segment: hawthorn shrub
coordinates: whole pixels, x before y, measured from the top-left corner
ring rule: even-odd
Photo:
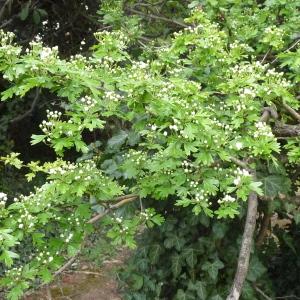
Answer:
[[[142,227],[166,224],[155,229],[163,236],[172,216],[181,227],[181,214],[194,221],[190,235],[196,239],[195,228],[199,228],[199,242],[194,245],[194,240],[186,240],[190,246],[209,251],[218,235],[216,231],[232,221],[241,224],[242,208],[248,204],[245,232],[241,245],[246,265],[251,249],[251,242],[257,216],[259,221],[259,244],[266,242],[271,216],[276,212],[298,224],[300,216],[296,196],[298,191],[299,137],[298,89],[299,79],[299,1],[193,1],[185,4],[184,12],[191,11],[184,20],[172,18],[172,8],[165,16],[157,15],[146,4],[136,11],[137,2],[106,1],[99,11],[109,28],[95,33],[96,42],[88,55],[77,54],[69,58],[60,58],[58,47],[45,46],[37,37],[26,49],[14,42],[14,33],[0,31],[0,71],[11,86],[1,93],[3,102],[23,97],[32,90],[51,92],[61,99],[60,106],[46,111],[47,117],[40,123],[40,131],[32,136],[31,145],[44,143],[56,152],[56,159],[43,163],[39,161],[23,162],[19,154],[13,152],[1,158],[3,163],[26,171],[26,178],[30,182],[40,173],[45,177],[44,183],[37,185],[31,193],[10,197],[10,193],[0,193],[1,286],[6,290],[8,299],[19,299],[31,285],[48,283],[61,271],[60,267],[79,253],[99,220],[114,245],[136,246],[135,237]],[[224,279],[225,288],[219,297],[234,292],[237,280],[243,285],[246,267],[241,275],[240,259],[232,291],[229,291],[229,282],[234,280],[233,262],[226,259],[231,248],[236,254],[240,250],[234,241],[221,253],[199,254],[196,273],[174,293],[166,292],[165,297],[199,297],[199,282],[210,279],[223,282],[218,269],[226,270],[232,277]],[[148,30],[148,18],[157,22],[175,24],[163,36],[158,26],[159,38],[155,41],[148,38],[156,26],[152,24]],[[178,214],[162,209],[167,200]],[[210,218],[208,230],[200,226],[202,218]],[[172,248],[171,244],[160,237],[160,247]],[[77,159],[67,159],[69,150],[78,152]],[[224,239],[234,240],[236,236],[224,230]],[[187,260],[184,267],[191,275],[192,263]],[[86,138],[90,133],[96,137],[94,143],[88,143]],[[189,235],[187,227],[180,229],[183,235]],[[203,232],[211,237],[201,240]],[[153,295],[160,297],[157,286]],[[179,268],[173,275],[182,274]],[[24,254],[28,246],[31,254]],[[179,8],[180,1],[166,1],[177,3]]]

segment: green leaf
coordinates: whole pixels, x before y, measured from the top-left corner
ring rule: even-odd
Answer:
[[[30,145],[34,145],[39,143],[45,140],[46,136],[47,135],[32,135],[31,138],[32,139],[30,143],[32,144]]]
[[[263,185],[263,189],[264,195],[270,197],[274,197],[278,196],[278,193],[282,193],[287,194],[290,190],[291,183],[290,179],[285,176],[277,175],[269,175],[271,176],[266,176],[261,178],[260,180],[262,181]]]
[[[121,129],[118,133],[108,140],[107,145],[108,149],[111,150],[116,150],[120,148],[125,142],[128,136],[128,133],[126,131],[122,130]]]
[[[44,267],[44,269],[43,267],[39,273],[40,277],[41,275],[42,280],[44,283],[48,283],[52,281],[53,277],[51,273],[48,269]]]
[[[266,268],[258,258],[257,256],[253,256],[250,261],[248,274],[247,275],[247,280],[251,281],[252,282],[256,282],[267,270]]]
[[[196,281],[196,283],[189,282],[188,287],[189,290],[196,291],[198,298],[196,299],[202,300],[206,300],[207,298],[207,293],[206,284],[204,282],[200,281]]]
[[[31,0],[29,1],[27,1],[22,8],[21,12],[19,14],[20,18],[22,21],[26,20],[29,14],[29,9],[31,4]]]
[[[262,184],[261,182],[251,182],[249,186],[250,189],[255,192],[259,195],[262,196],[263,194],[263,190],[259,187],[263,185]]]
[[[195,268],[195,267],[197,263],[197,253],[199,253],[200,252],[196,249],[192,248],[185,248],[182,254],[185,259],[187,263],[190,268]]]
[[[296,212],[294,215],[294,220],[297,225],[300,223],[300,212]]]
[[[135,291],[140,290],[143,286],[144,281],[142,276],[136,274],[132,274],[131,277],[132,283],[131,281],[130,287]]]
[[[182,268],[181,259],[180,255],[176,254],[174,254],[173,256],[172,254],[171,261],[171,269],[174,277],[178,277],[176,276],[180,275]]]
[[[224,266],[224,264],[218,259],[212,263],[208,262],[208,261],[203,264],[201,268],[202,270],[207,271],[212,280],[216,280],[218,276],[219,269],[222,269]]]
[[[180,251],[185,243],[185,241],[184,239],[179,237],[175,234],[171,234],[168,238],[165,239],[164,244],[166,248],[171,249],[169,248],[175,247],[176,249],[176,250]]]

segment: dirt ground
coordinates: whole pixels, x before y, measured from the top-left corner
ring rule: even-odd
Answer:
[[[121,300],[121,297],[119,293],[114,271],[115,267],[123,263],[123,257],[107,261],[106,261],[100,269],[93,269],[91,263],[77,262],[77,265],[73,266],[73,270],[69,270],[60,275],[60,277],[47,288],[43,288],[23,298],[23,300]]]

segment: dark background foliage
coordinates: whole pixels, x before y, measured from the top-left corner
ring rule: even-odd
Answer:
[[[121,273],[121,280],[125,299],[179,299],[206,299],[217,300],[224,299],[234,276],[242,228],[244,223],[243,215],[231,222],[212,222],[204,216],[197,217],[186,210],[173,210],[166,202],[163,210],[169,211],[170,215],[162,227],[145,230],[139,238],[139,247]],[[94,41],[93,32],[107,30],[128,24],[128,28],[135,22],[130,16],[135,15],[141,24],[141,32],[136,44],[130,46],[133,55],[139,56],[145,44],[155,46],[155,42],[170,38],[170,33],[182,28],[181,24],[188,11],[188,5],[192,1],[125,1],[124,14],[107,8],[119,5],[119,1],[109,1],[99,10],[100,1],[75,1],[71,0],[59,1],[30,1],[0,0],[0,28],[16,33],[18,42],[25,46],[39,34],[47,46],[58,45],[61,58],[80,53],[88,55],[88,50]],[[300,227],[293,222],[288,230],[275,224],[273,233],[276,239],[270,237],[263,246],[255,250],[242,299],[264,299],[259,289],[271,297],[282,297],[288,299],[300,297],[300,262],[299,258],[300,248]],[[45,91],[34,91],[24,98],[0,103],[0,155],[4,155],[12,151],[21,152],[24,161],[54,159],[54,155],[50,149],[45,146],[30,147],[30,136],[38,130],[38,125],[44,118],[46,108],[59,106],[62,100]],[[0,190],[5,191],[11,190],[16,193],[29,192],[32,186],[24,181],[22,173],[14,171],[8,167],[1,167]],[[226,22],[224,14],[228,8],[211,5],[207,9],[214,19],[225,26]],[[293,7],[283,5],[277,9],[279,23],[292,12]],[[119,129],[129,129],[123,124],[116,124],[111,120],[112,127],[102,134],[111,135]],[[4,79],[0,79],[0,90],[6,89],[9,85]],[[116,176],[111,163],[107,172]],[[112,159],[118,155],[118,146],[113,152]],[[255,44],[255,38],[248,37],[251,44]],[[74,159],[74,154],[70,151],[69,157]],[[233,16],[240,14],[233,9]],[[280,217],[285,218],[287,214],[283,213]],[[150,50],[149,52],[143,55],[152,55]],[[86,136],[92,140],[98,138]],[[129,34],[137,34],[134,30]]]

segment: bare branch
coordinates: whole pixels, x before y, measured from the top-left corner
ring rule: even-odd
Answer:
[[[76,260],[79,255],[79,251],[75,256],[70,259],[60,268],[55,272],[53,276],[55,277],[57,276],[65,270],[70,266],[72,265],[75,260]]]
[[[300,125],[295,125],[281,124],[277,123],[272,130],[275,136],[284,137],[295,137],[300,136]]]
[[[152,14],[147,14],[137,10],[131,8],[127,8],[128,11],[139,15],[147,18],[159,20],[164,21],[170,23],[172,23],[184,28],[188,28],[188,25],[185,24],[179,21],[173,20],[174,19],[169,19],[165,17]]]
[[[288,48],[282,53],[284,53],[289,51],[296,47],[297,45],[300,41],[300,39],[297,40]],[[278,59],[278,56],[270,63],[271,64],[275,63]]]
[[[286,295],[288,296],[283,296],[277,297],[274,299],[300,299],[300,297],[299,297],[295,295]]]
[[[288,105],[284,103],[283,102],[283,106],[290,115],[296,120],[300,123],[300,114],[299,114],[292,108]]]
[[[230,160],[236,164],[237,165],[243,168],[243,169],[250,170],[249,166],[248,165],[248,164],[243,161],[239,159],[234,157],[230,157]]]
[[[238,300],[241,294],[244,282],[246,278],[248,270],[253,236],[255,229],[256,223],[257,205],[258,207],[257,193],[251,192],[249,196],[248,203],[248,207],[246,221],[239,255],[237,268],[233,284],[229,296],[225,299],[230,300]]]
[[[32,114],[34,111],[38,102],[40,94],[40,90],[38,87],[36,90],[36,93],[32,103],[30,109],[23,114],[19,116],[16,117],[9,122],[11,123],[15,123],[20,121],[24,119],[28,116],[32,115]]]
[[[261,289],[254,285],[254,289],[262,296],[266,299],[268,300],[272,300],[272,298],[271,298],[264,293]]]
[[[126,197],[127,196],[122,196],[123,198],[121,201],[115,204],[110,206],[110,207],[92,218],[86,223],[91,224],[93,224],[94,223],[106,215],[112,210],[114,210],[122,206],[127,203],[135,201],[140,196],[136,195],[129,195]]]

